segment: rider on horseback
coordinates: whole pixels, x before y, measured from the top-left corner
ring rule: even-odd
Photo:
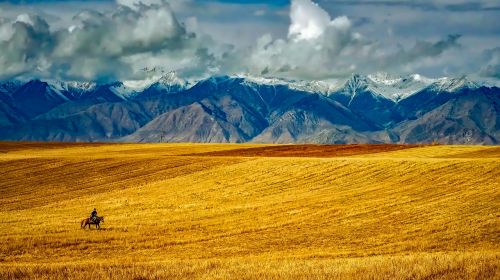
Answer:
[[[97,217],[97,213],[96,208],[94,208],[90,216],[90,221],[95,222],[95,220]]]

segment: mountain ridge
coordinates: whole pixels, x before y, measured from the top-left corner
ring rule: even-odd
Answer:
[[[424,143],[437,142],[449,144],[497,144],[500,140],[498,133],[500,125],[500,88],[471,81],[467,77],[430,79],[416,74],[403,77],[395,77],[381,73],[366,76],[354,74],[345,83],[318,81],[300,81],[239,75],[211,77],[197,82],[190,82],[180,79],[172,72],[143,83],[121,82],[102,84],[87,82],[71,82],[31,80],[25,83],[14,81],[0,83],[0,140],[54,141],[181,142],[238,142],[289,143]]]

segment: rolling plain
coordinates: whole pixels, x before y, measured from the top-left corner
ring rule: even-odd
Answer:
[[[500,146],[391,145],[273,145],[239,144],[114,144],[13,143],[0,142],[0,279],[48,279],[61,278],[86,279],[376,279],[500,279]],[[80,223],[95,207],[105,220],[100,230],[80,228]]]

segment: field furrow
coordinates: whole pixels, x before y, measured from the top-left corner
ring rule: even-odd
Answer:
[[[105,270],[114,271],[111,278],[120,279],[119,274],[134,277],[142,274],[134,264],[140,264],[147,278],[179,277],[208,278],[272,278],[291,277],[320,279],[325,276],[352,278],[406,278],[408,272],[417,279],[454,278],[458,276],[497,278],[500,237],[500,160],[493,156],[473,157],[496,149],[490,147],[436,146],[382,148],[378,147],[350,156],[332,156],[330,147],[326,157],[317,155],[320,147],[314,146],[314,156],[304,156],[304,145],[293,151],[293,146],[286,146],[286,154],[248,156],[256,150],[266,153],[276,148],[230,145],[191,145],[193,152],[186,153],[190,145],[111,145],[86,146],[50,144],[45,150],[43,145],[25,144],[21,147],[0,144],[0,195],[0,278],[27,278],[38,275],[55,275],[65,268],[71,278],[80,278],[83,263],[95,262]],[[102,230],[80,229],[80,222],[94,206],[105,219]],[[100,269],[96,278],[108,278]]]

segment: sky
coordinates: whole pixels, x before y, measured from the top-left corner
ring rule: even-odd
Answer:
[[[19,78],[42,78],[75,81],[89,81],[144,80],[163,71],[176,71],[182,78],[199,79],[209,76],[239,74],[305,80],[345,79],[354,73],[365,74],[384,72],[397,76],[416,73],[430,77],[455,76],[467,75],[475,79],[500,80],[500,23],[500,0],[424,0],[404,1],[382,0],[172,0],[94,0],[87,1],[57,0],[12,0],[0,2],[0,80]]]

